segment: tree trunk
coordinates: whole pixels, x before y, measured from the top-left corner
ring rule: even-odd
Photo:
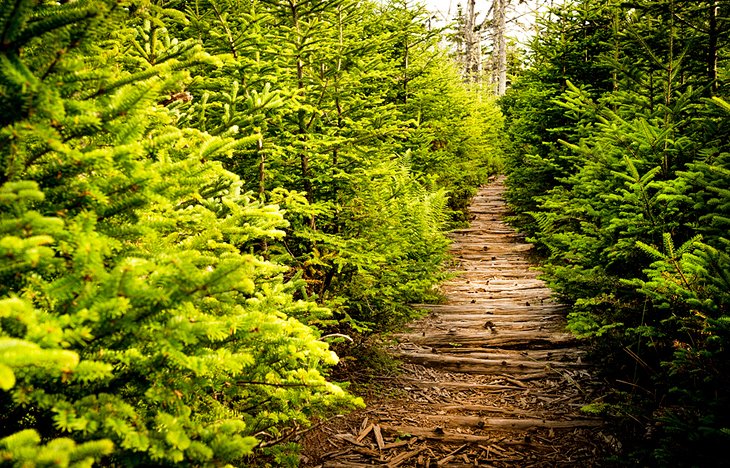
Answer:
[[[707,63],[709,86],[709,94],[712,95],[716,94],[717,89],[718,45],[718,29],[717,24],[718,4],[718,0],[710,0],[709,5],[709,33],[708,42]]]
[[[466,16],[464,24],[464,31],[463,31],[465,47],[465,66],[464,75],[467,82],[479,82],[481,74],[481,40],[478,28],[476,24],[476,15],[475,6],[476,0],[468,0]]]
[[[506,93],[507,58],[506,35],[506,8],[509,0],[494,0],[493,15],[494,40],[496,51],[496,92],[497,96],[502,96]]]

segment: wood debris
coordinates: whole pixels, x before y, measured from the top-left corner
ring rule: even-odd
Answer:
[[[391,352],[403,361],[400,376],[381,380],[387,389],[369,402],[369,409],[337,423],[351,426],[329,428],[325,424],[318,434],[306,434],[303,465],[336,468],[367,466],[407,467],[470,466],[515,467],[594,466],[613,440],[600,421],[580,413],[580,407],[597,399],[603,389],[591,375],[589,361],[575,339],[565,331],[565,306],[551,301],[551,292],[538,278],[528,257],[531,246],[502,220],[508,211],[502,197],[504,186],[501,179],[481,189],[470,206],[473,219],[469,228],[452,232],[452,252],[460,274],[441,287],[447,300],[445,304],[417,306],[431,313],[411,326],[409,331],[398,335]],[[317,444],[328,449],[315,452],[315,437],[325,438]]]

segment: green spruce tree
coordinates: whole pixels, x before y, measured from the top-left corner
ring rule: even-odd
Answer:
[[[263,240],[281,238],[286,222],[277,207],[261,203],[242,190],[239,178],[216,161],[247,142],[177,126],[177,108],[188,99],[180,87],[192,79],[185,69],[216,62],[193,41],[177,41],[157,26],[146,5],[93,2],[55,4],[24,2],[2,5],[3,48],[0,57],[0,105],[4,111],[0,139],[2,163],[2,269],[2,343],[3,459],[13,464],[63,453],[56,463],[85,463],[107,454],[111,463],[164,465],[183,462],[202,465],[239,464],[259,446],[272,444],[326,408],[357,402],[324,378],[325,368],[337,359],[315,331],[294,318],[325,317],[328,311],[293,299],[294,285],[283,281],[284,268],[253,253]],[[34,428],[44,440],[67,437],[38,447]],[[120,50],[136,50],[115,60]]]

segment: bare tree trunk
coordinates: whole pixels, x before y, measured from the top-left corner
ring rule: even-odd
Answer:
[[[506,31],[506,10],[509,0],[494,0],[493,11],[493,23],[494,41],[496,52],[495,70],[496,74],[495,80],[496,84],[496,92],[497,96],[501,96],[505,94],[506,90],[507,60]]]
[[[475,6],[476,0],[468,0],[466,15],[464,25],[465,61],[465,80],[472,82],[479,82],[481,74],[481,41],[479,29],[476,22],[476,15]]]

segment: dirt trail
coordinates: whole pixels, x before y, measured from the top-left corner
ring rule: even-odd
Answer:
[[[305,441],[304,465],[329,467],[390,466],[496,466],[594,466],[611,437],[605,434],[600,421],[581,414],[580,407],[596,399],[599,388],[591,377],[584,353],[565,329],[565,307],[550,300],[550,291],[536,276],[527,257],[530,249],[502,219],[508,210],[503,199],[504,186],[501,179],[479,190],[471,205],[471,227],[453,232],[452,251],[459,275],[442,286],[447,301],[440,305],[424,305],[430,313],[397,337],[391,352],[403,361],[399,377],[387,381],[380,398],[370,398],[367,409],[311,432]]]

